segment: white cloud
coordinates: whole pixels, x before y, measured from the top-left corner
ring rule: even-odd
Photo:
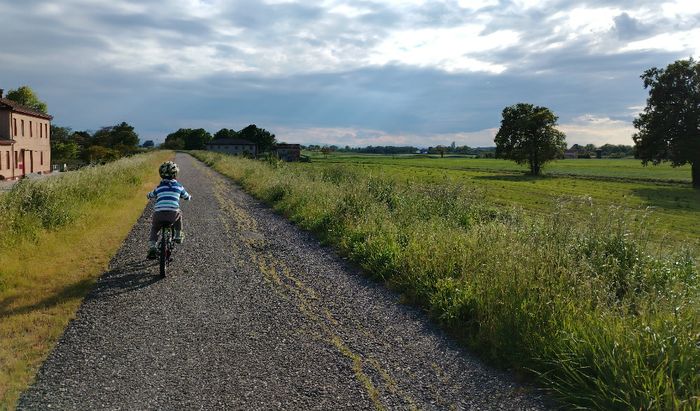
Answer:
[[[608,117],[587,114],[574,118],[571,122],[559,124],[558,129],[566,133],[566,139],[569,146],[573,144],[594,144],[598,146],[608,143],[613,144],[624,144],[629,145],[633,144],[632,136],[636,130],[634,128],[631,122],[627,121],[615,120]]]
[[[659,50],[683,52],[681,51],[688,51],[695,56],[700,55],[700,27],[692,30],[670,33],[664,33],[642,40],[632,42],[623,47],[621,51]]]
[[[394,32],[386,39],[371,51],[370,63],[378,65],[397,63],[421,67],[436,67],[448,71],[485,71],[495,73],[501,73],[507,68],[501,64],[495,64],[469,55],[488,51],[496,51],[517,44],[520,35],[514,30],[501,30],[485,35],[480,34],[484,29],[484,25],[466,25],[461,27],[451,28],[431,28],[415,30],[403,30]]]

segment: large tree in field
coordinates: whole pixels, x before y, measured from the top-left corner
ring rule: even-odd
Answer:
[[[525,103],[520,103],[503,109],[501,126],[495,138],[496,148],[496,157],[513,160],[519,164],[528,164],[531,174],[539,175],[543,166],[547,162],[556,158],[566,149],[565,134],[555,128],[557,119],[553,112],[547,108]]]
[[[649,89],[649,95],[645,109],[634,121],[634,126],[639,130],[634,136],[636,154],[645,165],[651,162],[656,165],[663,161],[670,161],[674,167],[690,163],[692,171],[692,183],[695,188],[700,188],[700,64],[692,59],[675,61],[664,69],[653,68],[646,70],[642,76],[644,87]]]
[[[45,102],[40,101],[34,91],[30,87],[26,86],[22,86],[17,89],[11,90],[7,93],[7,99],[11,100],[15,102],[24,106],[43,113],[47,114],[47,106]]]

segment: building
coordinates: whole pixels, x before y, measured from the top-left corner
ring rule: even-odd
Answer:
[[[206,144],[206,149],[210,151],[218,152],[235,155],[249,155],[255,157],[257,156],[257,148],[256,144],[247,140],[230,138],[222,138],[213,140]]]
[[[9,179],[16,179],[31,173],[49,173],[51,169],[50,130],[50,123],[53,117],[26,107],[4,97],[2,88],[0,91],[0,180]]]
[[[277,144],[275,147],[275,151],[279,159],[286,161],[299,161],[301,153],[301,146],[298,144]]]
[[[578,153],[576,150],[571,149],[564,151],[563,155],[565,159],[574,159],[578,157]]]

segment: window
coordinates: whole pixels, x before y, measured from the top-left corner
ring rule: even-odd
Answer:
[[[13,118],[13,123],[14,135],[16,138],[17,134],[17,123],[16,118]]]
[[[18,162],[18,152],[16,151],[14,151],[14,168],[17,168]]]
[[[22,118],[21,123],[21,133],[23,137],[25,134],[24,120]]]
[[[30,137],[33,137],[33,122],[31,121],[29,121],[29,129]]]
[[[40,123],[38,123],[39,135],[40,138],[44,137],[43,136],[43,125]]]
[[[43,151],[40,151],[40,164],[42,165],[44,164],[43,155]]]
[[[2,156],[1,154],[3,153],[0,153],[0,170],[2,170]]]
[[[8,169],[11,169],[10,156],[10,151],[7,151],[6,154],[6,165]]]

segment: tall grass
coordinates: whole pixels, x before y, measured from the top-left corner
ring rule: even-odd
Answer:
[[[556,395],[571,406],[600,409],[698,409],[700,404],[700,293],[697,262],[688,250],[659,250],[649,239],[644,214],[597,206],[588,199],[561,202],[546,218],[530,216],[516,209],[508,209],[491,204],[483,192],[448,182],[441,184],[391,178],[348,165],[330,165],[324,168],[268,164],[198,151],[195,156],[239,182],[248,191],[268,202],[303,228],[311,230],[362,266],[369,274],[388,283],[428,309],[436,319],[494,362],[530,371]],[[585,219],[571,217],[587,215]]]
[[[33,241],[43,230],[54,230],[72,223],[79,217],[87,205],[95,206],[109,201],[115,196],[119,196],[142,183],[145,167],[153,167],[153,156],[144,155],[127,158],[101,166],[88,167],[61,175],[39,180],[22,180],[16,183],[9,192],[0,197],[0,247],[7,247],[22,241]]]

